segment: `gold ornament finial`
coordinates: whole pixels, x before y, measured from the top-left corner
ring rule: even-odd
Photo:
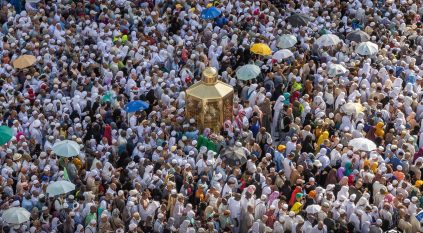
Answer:
[[[203,78],[203,82],[206,84],[215,84],[217,81],[218,72],[217,71],[214,67],[208,67],[204,69],[202,73]]]

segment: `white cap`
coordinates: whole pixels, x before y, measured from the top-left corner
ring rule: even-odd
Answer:
[[[352,194],[350,197],[351,202],[352,201],[355,201],[356,197],[356,194]]]

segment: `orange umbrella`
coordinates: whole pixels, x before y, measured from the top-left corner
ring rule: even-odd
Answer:
[[[15,68],[16,68],[20,69],[32,66],[36,61],[36,57],[32,55],[23,55],[19,57],[13,62],[14,69]]]

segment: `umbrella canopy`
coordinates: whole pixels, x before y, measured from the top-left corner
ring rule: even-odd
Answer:
[[[315,214],[321,211],[321,206],[319,205],[314,205],[316,204],[307,206],[306,211],[309,214]]]
[[[337,36],[333,34],[324,34],[316,40],[316,44],[321,47],[326,46],[324,47],[328,47],[336,45],[340,43],[341,41],[338,36]]]
[[[54,144],[52,148],[55,154],[62,157],[71,157],[79,155],[80,151],[80,147],[79,144],[74,141],[68,140],[64,140]]]
[[[250,51],[255,54],[266,56],[273,54],[269,46],[263,43],[256,43],[251,46]]]
[[[30,220],[30,212],[25,209],[21,207],[13,207],[4,211],[2,215],[2,219],[9,224],[18,225],[26,222]]]
[[[288,34],[283,34],[279,39],[277,45],[280,48],[285,49],[293,47],[297,43],[297,39],[294,35]]]
[[[129,102],[125,107],[124,110],[129,113],[134,112],[141,110],[144,110],[149,108],[149,104],[146,102],[139,100]]]
[[[366,42],[370,40],[370,36],[365,32],[360,30],[355,30],[357,31],[350,32],[346,37],[346,39],[360,43],[361,42]]]
[[[367,151],[367,152],[375,150],[377,148],[376,144],[372,141],[366,138],[356,138],[349,141],[348,146],[350,146],[354,149],[356,150]]]
[[[423,218],[423,210],[421,211],[415,216],[418,221],[421,222],[422,222]]]
[[[373,55],[377,53],[379,51],[378,46],[377,44],[367,41],[368,42],[363,42],[358,45],[355,51],[359,54],[364,56]]]
[[[36,57],[32,55],[23,55],[17,58],[17,59],[13,61],[13,67],[19,69],[26,68],[33,65],[36,61]]]
[[[329,77],[334,77],[338,75],[344,74],[349,70],[347,69],[343,66],[339,64],[333,64],[329,66],[328,73]]]
[[[236,71],[236,75],[239,80],[243,80],[245,81],[257,78],[257,77],[261,72],[260,67],[256,66],[258,65],[250,64],[248,64],[241,67]]]
[[[74,184],[70,182],[65,180],[60,180],[62,181],[57,181],[49,184],[47,187],[46,192],[51,196],[56,196],[61,194],[65,194],[75,190],[75,186]]]
[[[0,126],[0,146],[5,144],[10,141],[13,135],[13,131],[10,127],[6,126]]]
[[[277,60],[280,61],[284,59],[286,59],[290,57],[293,57],[294,55],[290,50],[286,49],[281,49],[283,50],[280,50],[273,54],[272,58]]]
[[[220,16],[221,12],[218,8],[214,7],[210,7],[203,10],[202,11],[200,16],[202,17],[200,18],[207,20],[214,19]]]
[[[244,165],[247,161],[247,158],[245,152],[242,147],[238,147],[234,146],[235,147],[231,147],[224,149],[223,153],[221,153],[221,159],[226,162],[227,165],[230,166],[240,166]]]
[[[308,16],[301,14],[293,14],[286,19],[291,25],[295,27],[306,26],[310,20]]]
[[[342,111],[348,115],[351,115],[356,114],[363,111],[364,109],[364,108],[360,103],[356,103],[351,102],[344,104],[341,108]]]

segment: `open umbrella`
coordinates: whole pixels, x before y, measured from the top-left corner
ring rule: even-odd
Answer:
[[[139,100],[135,100],[130,102],[124,107],[124,110],[128,113],[135,112],[140,110],[144,110],[149,108],[149,104],[146,102]]]
[[[250,51],[255,54],[266,56],[273,54],[269,46],[263,43],[256,43],[251,46]]]
[[[6,223],[14,225],[18,225],[26,222],[30,220],[30,212],[25,209],[21,207],[13,207],[4,211],[2,215],[2,218]]]
[[[372,141],[366,138],[356,138],[349,141],[348,146],[350,146],[354,149],[356,150],[367,151],[367,152],[375,150],[377,148],[376,144]]]
[[[261,72],[260,67],[256,66],[258,65],[250,64],[248,64],[241,67],[236,71],[236,75],[239,80],[243,80],[245,81],[257,78],[257,77]]]
[[[319,205],[314,204],[312,205],[307,206],[306,211],[309,214],[315,214],[321,211],[321,206]]]
[[[348,35],[347,33],[346,39],[360,43],[361,42],[366,42],[370,40],[370,36],[365,32],[360,30],[356,30],[352,32],[351,31]]]
[[[324,47],[328,47],[336,45],[340,43],[341,41],[338,36],[337,36],[333,34],[324,34],[316,40],[316,44],[321,47],[326,46]]]
[[[218,18],[221,13],[221,12],[218,8],[214,7],[210,7],[203,10],[202,11],[200,17],[203,19],[208,20]]]
[[[54,153],[59,156],[62,157],[71,157],[79,155],[80,151],[80,147],[79,144],[74,141],[68,140],[64,140],[54,144],[52,148]]]
[[[10,127],[6,126],[0,126],[0,146],[5,144],[10,141],[13,135],[13,131]]]
[[[344,74],[349,70],[347,69],[343,66],[339,64],[333,64],[329,66],[328,73],[329,77],[334,77],[338,75]]]
[[[283,50],[280,50],[273,54],[272,58],[277,60],[280,61],[286,59],[290,57],[293,57],[294,55],[290,50],[286,49],[281,49]]]
[[[422,222],[423,218],[423,210],[421,211],[417,214],[416,214],[415,218],[420,222]]]
[[[367,41],[368,42],[363,42],[361,43],[357,46],[355,51],[359,54],[364,56],[373,55],[377,53],[379,49],[378,50],[378,45],[374,43]]]
[[[310,20],[311,19],[307,16],[302,14],[298,14],[296,13],[290,16],[286,19],[288,23],[295,27],[306,26]]]
[[[36,57],[32,55],[22,55],[13,61],[13,67],[19,69],[26,68],[33,65],[36,61]]]
[[[280,37],[279,38],[277,45],[280,48],[285,49],[293,47],[297,42],[297,38],[293,35],[289,34],[285,34]]]
[[[75,190],[75,186],[74,184],[70,182],[65,180],[60,180],[62,181],[57,181],[49,184],[47,187],[46,192],[51,196],[56,196],[61,194],[65,194]]]
[[[364,109],[364,107],[359,103],[349,102],[341,106],[341,111],[348,115],[351,115],[356,114],[363,111]]]
[[[223,151],[220,156],[223,161],[229,166],[240,166],[244,165],[247,161],[247,158],[245,152],[242,147],[238,147],[234,146],[235,147],[229,147],[223,150]]]

